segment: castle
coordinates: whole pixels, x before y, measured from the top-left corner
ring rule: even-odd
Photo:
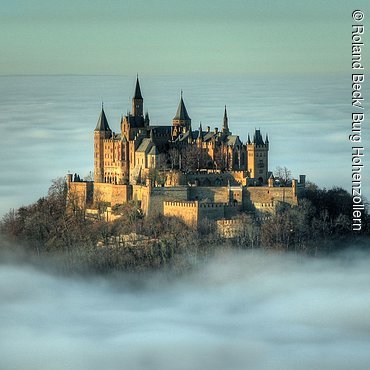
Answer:
[[[182,218],[188,225],[197,226],[201,219],[222,220],[233,218],[240,212],[273,212],[279,202],[297,204],[299,191],[304,185],[304,176],[300,176],[300,181],[292,180],[291,186],[278,186],[272,174],[268,169],[269,140],[267,135],[263,138],[260,130],[255,130],[251,140],[249,133],[246,144],[230,131],[226,107],[225,107],[221,131],[217,127],[212,131],[209,126],[204,131],[201,124],[193,131],[192,122],[185,105],[182,92],[176,113],[170,126],[151,125],[148,112],[144,113],[144,103],[139,81],[137,76],[131,111],[120,118],[120,133],[113,132],[110,127],[103,106],[94,132],[94,181],[83,181],[77,176],[67,175],[69,202],[92,213],[97,212],[98,204],[104,203],[106,215],[109,220],[111,207],[131,201],[137,201],[145,215],[158,213]]]

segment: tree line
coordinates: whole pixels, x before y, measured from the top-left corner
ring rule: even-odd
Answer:
[[[67,188],[64,179],[60,178],[53,181],[47,195],[31,205],[9,211],[0,222],[0,232],[9,241],[17,245],[22,245],[27,252],[34,256],[52,256],[61,260],[65,270],[108,272],[116,270],[144,270],[152,268],[167,268],[182,271],[190,267],[194,262],[206,259],[218,251],[225,249],[262,249],[272,251],[301,253],[312,255],[334,252],[346,245],[360,243],[369,239],[369,216],[367,210],[364,214],[362,233],[351,232],[351,220],[352,200],[350,194],[341,188],[321,189],[313,184],[308,184],[303,197],[297,206],[280,205],[274,214],[262,222],[242,214],[239,217],[242,227],[238,237],[231,240],[226,240],[217,234],[215,224],[206,219],[202,221],[197,230],[189,228],[178,218],[159,215],[144,218],[137,203],[131,202],[113,207],[113,212],[121,217],[110,223],[100,219],[94,220],[87,218],[83,210],[76,206],[73,212],[67,211]],[[107,241],[110,236],[134,233],[146,236],[152,241],[149,245],[123,248],[105,248],[97,247],[98,241]]]

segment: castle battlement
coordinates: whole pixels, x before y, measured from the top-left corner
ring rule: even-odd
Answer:
[[[258,208],[274,208],[275,205],[273,201],[271,202],[266,202],[258,203],[254,203],[255,207]]]
[[[183,207],[187,208],[192,207],[198,207],[199,202],[197,201],[184,201],[180,202],[172,201],[164,201],[163,203],[165,207]]]
[[[242,221],[238,219],[225,219],[223,220],[218,220],[216,221],[218,225],[227,226],[241,225],[242,223]]]

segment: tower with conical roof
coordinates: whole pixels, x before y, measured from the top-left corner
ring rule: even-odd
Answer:
[[[137,75],[135,90],[133,99],[132,100],[132,115],[136,117],[143,117],[143,98],[141,92],[139,80]]]
[[[187,110],[184,103],[183,96],[183,92],[181,91],[180,101],[177,109],[176,114],[172,121],[173,125],[173,128],[172,135],[174,138],[178,136],[180,132],[184,131],[185,127],[185,131],[189,131],[191,124],[191,120],[187,112]]]
[[[268,177],[268,159],[269,143],[267,134],[265,142],[262,136],[260,130],[255,129],[252,142],[250,139],[250,137],[248,133],[247,150],[247,168],[249,172],[249,177],[254,179],[263,184],[267,183]]]
[[[222,132],[226,134],[228,134],[230,131],[229,132],[228,119],[226,106],[225,104],[224,112],[223,125]]]
[[[107,118],[105,114],[103,104],[102,105],[101,111],[94,133],[94,182],[103,182],[104,174],[104,140],[108,139],[112,136],[112,132],[109,126]]]

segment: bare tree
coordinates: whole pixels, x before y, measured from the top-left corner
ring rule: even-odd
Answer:
[[[282,185],[286,185],[292,178],[291,177],[291,172],[288,168],[284,166],[285,167],[278,166],[274,172],[274,176],[279,179]]]
[[[180,156],[179,150],[176,148],[170,148],[168,152],[168,157],[171,165],[171,169],[178,168],[179,164],[179,160]]]
[[[207,156],[203,148],[201,148],[195,145],[188,145],[182,149],[181,154],[181,169],[186,172],[198,171],[202,169],[206,168],[206,162]]]

